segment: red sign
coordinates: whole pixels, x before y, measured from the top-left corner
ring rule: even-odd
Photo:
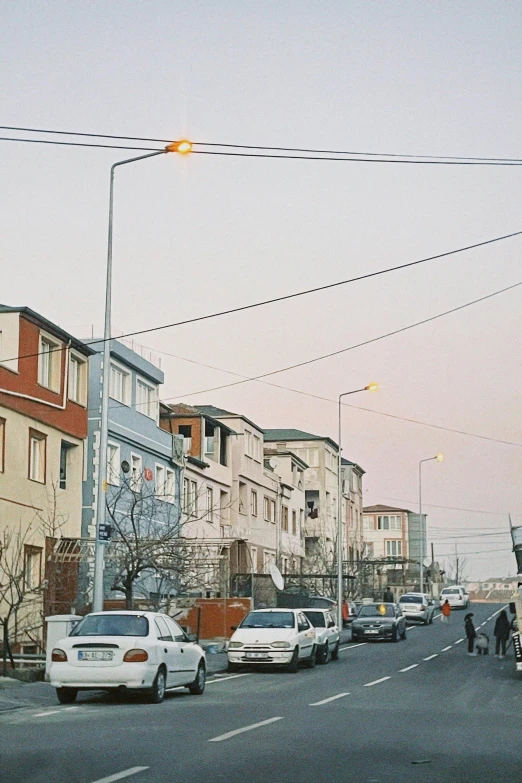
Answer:
[[[153,477],[152,469],[151,471],[149,468],[145,468],[144,471],[144,477],[146,481],[152,481]]]

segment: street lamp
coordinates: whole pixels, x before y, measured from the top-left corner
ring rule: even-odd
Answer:
[[[377,383],[372,382],[368,385],[360,389],[354,390],[340,394],[338,398],[338,480],[337,493],[338,497],[337,522],[337,600],[338,627],[342,630],[342,612],[343,590],[343,537],[344,527],[342,517],[342,409],[342,398],[354,394],[366,391],[376,392],[379,388]]]
[[[105,545],[99,536],[105,521],[105,495],[107,487],[106,476],[107,466],[108,420],[110,364],[112,278],[113,216],[114,176],[116,167],[172,152],[186,155],[192,151],[192,143],[187,140],[181,140],[167,145],[164,149],[117,162],[110,167],[110,183],[106,280],[103,357],[101,372],[102,395],[98,471],[95,553],[93,588],[93,600],[92,607],[95,612],[103,610],[103,581]]]
[[[433,457],[427,458],[419,461],[419,527],[420,549],[420,592],[423,593],[424,579],[424,531],[422,521],[422,463],[435,460],[440,463],[444,460],[444,456],[440,451]]]

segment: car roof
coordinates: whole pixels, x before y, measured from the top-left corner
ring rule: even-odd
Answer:
[[[331,609],[326,607],[306,607],[301,609],[297,610],[299,611],[306,612],[308,611],[317,612],[331,612]]]
[[[295,612],[304,611],[300,608],[291,608],[282,607],[278,608],[271,608],[251,610],[251,613],[264,612],[282,612],[280,611],[289,612]]]
[[[148,611],[134,610],[104,610],[106,611],[94,612],[90,613],[84,616],[106,616],[117,615],[142,616],[146,616],[151,617],[160,614],[167,616],[169,616],[164,613]]]
[[[379,606],[383,605],[388,606],[395,606],[395,602],[376,601],[363,604],[362,606]]]

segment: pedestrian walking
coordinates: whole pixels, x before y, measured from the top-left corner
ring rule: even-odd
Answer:
[[[387,586],[383,596],[383,601],[386,603],[395,603],[395,600],[394,595],[389,586]]]
[[[468,613],[465,617],[464,627],[468,643],[468,655],[473,657],[478,654],[474,651],[474,641],[477,635],[473,622],[473,613]]]
[[[506,654],[506,645],[510,635],[511,625],[505,610],[502,610],[497,619],[494,628],[494,635],[496,640],[495,647],[495,656],[502,659]]]
[[[449,623],[450,618],[452,610],[448,600],[447,598],[441,608],[441,622]]]

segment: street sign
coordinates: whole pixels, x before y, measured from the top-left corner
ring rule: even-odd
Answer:
[[[111,540],[112,529],[110,525],[103,523],[99,525],[98,536],[98,540],[101,541],[107,542]]]

